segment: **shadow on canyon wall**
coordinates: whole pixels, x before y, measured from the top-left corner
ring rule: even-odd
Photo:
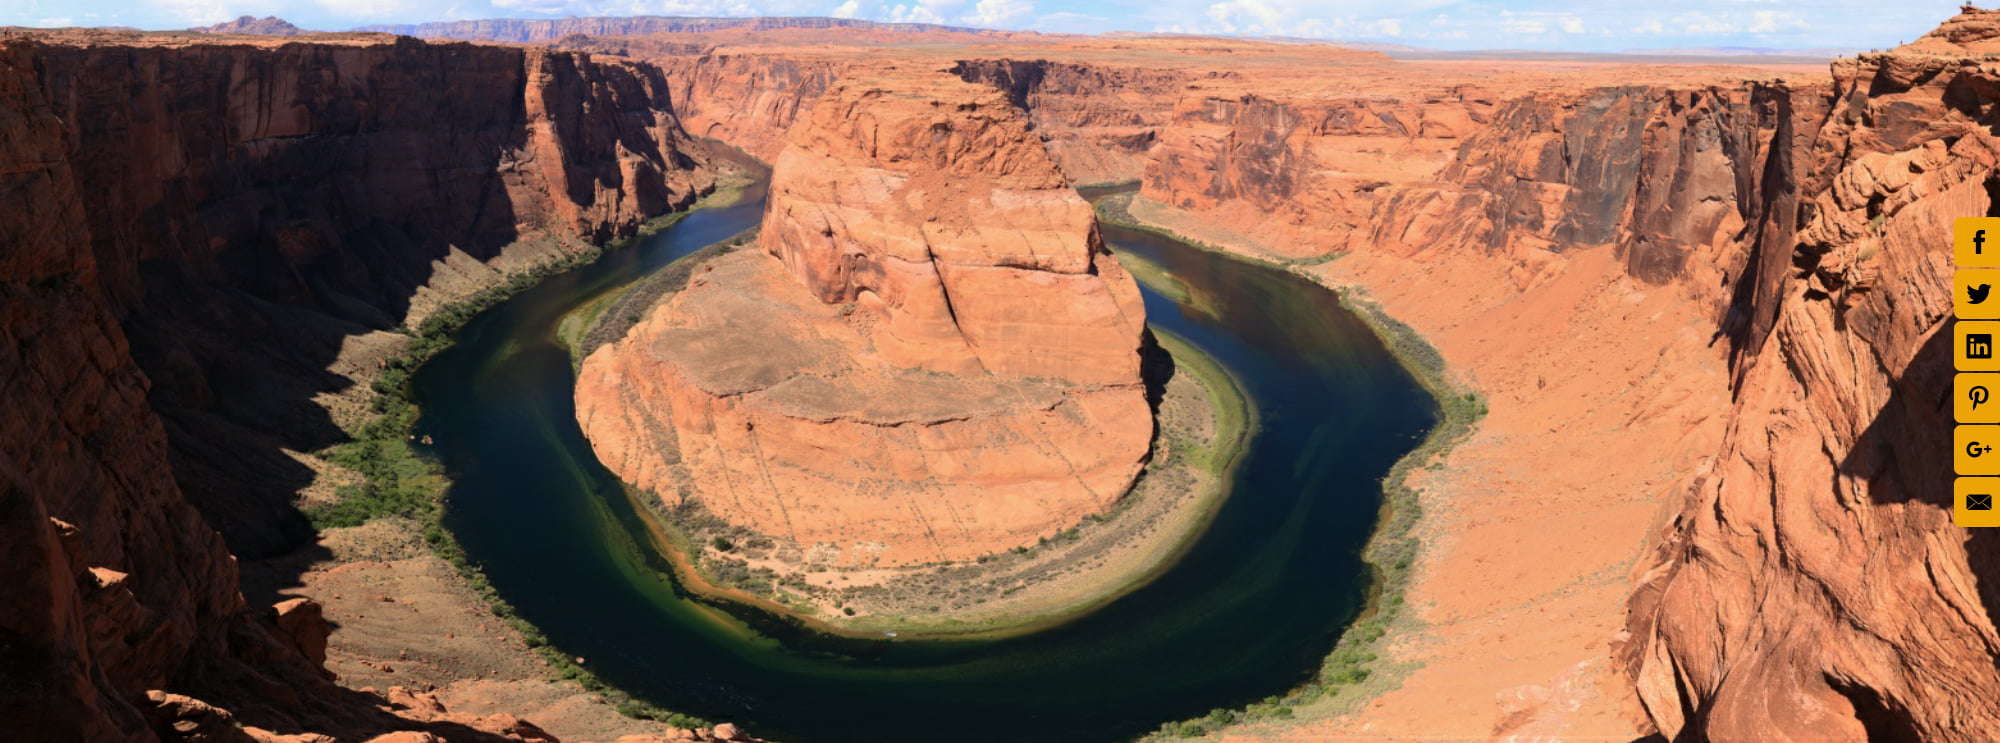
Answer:
[[[1895,382],[1889,399],[1861,434],[1839,469],[1840,476],[1866,478],[1873,503],[1936,508],[1949,520],[1954,503],[1954,337],[1949,320],[1927,339]],[[1964,529],[1967,562],[1988,622],[2000,623],[2000,529]],[[1851,699],[1871,741],[1917,741],[1921,738],[1902,711],[1894,710],[1870,689],[1855,687],[1840,689]]]
[[[592,241],[628,234],[645,218],[686,205],[693,197],[680,174],[700,167],[669,115],[661,74],[643,67],[593,63],[579,55],[401,41],[392,44],[243,46],[205,55],[161,47],[34,45],[28,52],[48,106],[60,120],[104,300],[115,312],[134,361],[150,381],[146,400],[166,428],[172,473],[179,488],[246,566],[249,605],[266,607],[299,584],[299,573],[326,556],[297,501],[316,473],[300,456],[350,440],[322,401],[355,383],[336,371],[337,362],[379,364],[387,349],[343,355],[354,344],[383,346],[379,331],[398,329],[422,287],[443,279],[462,295],[492,276],[483,265],[524,239],[551,243],[525,249],[549,254],[571,236]],[[445,264],[469,277],[436,275]]]

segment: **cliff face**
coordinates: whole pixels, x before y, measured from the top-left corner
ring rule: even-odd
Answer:
[[[552,247],[631,232],[646,217],[688,203],[708,181],[674,121],[658,71],[555,52],[360,39],[288,44],[183,45],[184,37],[82,32],[0,37],[0,188],[10,196],[0,222],[8,249],[0,265],[0,390],[8,412],[0,441],[0,511],[7,520],[0,644],[11,671],[0,717],[35,740],[154,740],[147,718],[193,712],[185,703],[146,698],[149,691],[185,689],[217,693],[268,728],[317,723],[348,731],[398,726],[397,718],[343,709],[348,693],[319,685],[325,638],[308,628],[310,609],[245,609],[225,540],[252,554],[289,548],[305,531],[291,501],[311,473],[284,453],[332,444],[341,435],[312,397],[352,383],[325,370],[348,338],[397,324],[416,293],[449,260],[503,259],[503,247],[536,237]]]
[[[848,67],[846,62],[808,57],[797,59],[759,55],[718,54],[701,56],[662,57],[656,61],[677,84],[673,92],[677,113],[689,133],[723,141],[765,161],[773,162],[784,146],[786,133]]]
[[[1447,467],[1474,470],[1510,436],[1534,436],[1542,450],[1620,451],[1626,427],[1643,421],[1651,441],[1632,456],[1672,467],[1663,481],[1646,478],[1669,515],[1649,533],[1618,656],[1651,723],[1670,738],[1697,740],[1979,740],[1992,735],[2000,642],[1994,631],[2000,551],[1985,532],[1951,525],[1950,395],[1950,226],[1955,217],[1997,213],[1990,108],[1999,89],[1983,51],[2000,44],[2000,16],[1974,11],[1904,49],[1836,63],[1832,87],[1754,81],[1737,85],[1631,85],[1536,91],[1457,109],[1478,122],[1434,172],[1383,173],[1362,184],[1327,154],[1353,150],[1323,137],[1401,137],[1421,147],[1413,117],[1443,104],[1284,100],[1266,96],[1184,96],[1148,167],[1142,202],[1216,243],[1259,241],[1273,254],[1349,253],[1314,273],[1361,286],[1436,339],[1454,365],[1488,383],[1495,413]],[[1502,693],[1512,700],[1501,733],[1575,731],[1550,695],[1573,694],[1586,672],[1575,670]],[[1635,401],[1566,389],[1544,358],[1589,355],[1618,359],[1634,337],[1663,344],[1658,361],[1593,377]],[[1521,427],[1515,410],[1570,396],[1589,432],[1561,423]],[[1530,323],[1572,324],[1577,337],[1522,350],[1495,338]],[[1573,321],[1539,314],[1554,306],[1569,312],[1611,312],[1613,317]],[[1632,316],[1620,306],[1668,299],[1657,314]],[[1464,271],[1508,277],[1501,287],[1449,276]],[[1480,549],[1468,541],[1432,558],[1444,563]],[[1700,320],[1700,341],[1671,319],[1691,313]],[[1630,498],[1631,479],[1622,481],[1602,498]],[[1625,530],[1639,519],[1629,513],[1599,528]],[[1541,489],[1566,480],[1553,473],[1527,479]],[[1607,273],[1587,274],[1602,255],[1616,261]],[[1265,213],[1280,216],[1280,230],[1257,224]],[[1587,540],[1554,539],[1575,554]],[[1701,401],[1726,388],[1728,402]],[[1420,705],[1394,698],[1384,709]]]
[[[983,83],[1000,89],[1015,105],[1027,110],[1050,152],[1074,184],[1098,184],[1138,180],[1145,171],[1148,153],[1158,140],[1160,127],[1171,118],[1173,101],[1190,76],[1188,72],[1141,67],[998,59],[978,59],[959,62],[953,70],[967,81]]]
[[[1376,97],[1285,100],[1249,82],[1225,82],[1184,92],[1176,101],[1171,116],[1145,166],[1141,198],[1186,211],[1212,213],[1231,225],[1241,225],[1245,236],[1301,256],[1348,248],[1347,237],[1367,222],[1383,185],[1424,180],[1448,160],[1459,139],[1474,132],[1488,118],[1493,105],[1478,88],[1462,86],[1419,100]]]
[[[1665,733],[1715,740],[1983,740],[2000,727],[1994,606],[2000,606],[2000,550],[1989,531],[1952,525],[1950,228],[1957,217],[2000,214],[1994,198],[2000,143],[1991,133],[1989,108],[2000,95],[2000,73],[1973,53],[2000,42],[2000,15],[1981,11],[1961,15],[1908,48],[1836,62],[1834,99],[1822,126],[1794,128],[1781,169],[1788,177],[1768,206],[1773,221],[1792,220],[1756,245],[1760,276],[1735,309],[1752,320],[1739,342],[1730,430],[1713,468],[1692,485],[1633,604],[1633,659],[1646,709]]]
[[[409,42],[173,48],[163,45],[14,43],[8,48],[17,70],[32,70],[52,114],[68,124],[65,162],[89,203],[82,212],[104,295],[131,329],[136,356],[154,383],[152,400],[174,430],[176,468],[185,488],[241,553],[263,556],[296,544],[304,528],[281,493],[297,490],[301,468],[269,445],[310,452],[340,439],[312,397],[344,385],[323,372],[345,337],[390,327],[476,285],[423,287],[446,263],[475,265],[501,258],[502,247],[545,235],[598,240],[629,233],[647,217],[688,203],[707,182],[668,109],[667,90],[657,70],[567,54]],[[246,461],[231,449],[266,449],[269,459]]]
[[[883,315],[874,343],[891,365],[949,372],[1044,377],[1084,384],[1132,385],[1138,382],[1138,347],[1145,320],[1135,286],[1103,249],[1091,208],[1069,186],[1016,108],[988,89],[929,74],[904,74],[847,81],[814,108],[811,118],[795,130],[775,166],[760,243],[825,303],[866,303]]]
[[[1145,313],[1135,283],[1102,248],[1091,209],[1068,185],[1015,108],[995,91],[933,72],[850,76],[828,92],[793,132],[775,165],[758,253],[721,258],[623,339],[586,359],[578,386],[578,417],[601,459],[623,478],[666,496],[692,497],[725,521],[785,540],[829,564],[894,566],[968,559],[1026,545],[1111,505],[1128,490],[1148,451],[1152,427],[1138,368]]]

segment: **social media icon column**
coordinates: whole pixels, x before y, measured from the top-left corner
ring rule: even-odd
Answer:
[[[1957,373],[1953,391],[1953,407],[1956,423],[1953,458],[1957,477],[1953,499],[1954,522],[1962,526],[2000,526],[2000,510],[1995,510],[1995,500],[2000,497],[2000,345],[2000,291],[2000,233],[2000,217],[1972,217],[1955,220],[1953,259],[1958,267],[1953,277],[1953,354]]]

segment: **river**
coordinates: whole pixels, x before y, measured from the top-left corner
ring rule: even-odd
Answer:
[[[1131,738],[1169,722],[1279,694],[1310,678],[1364,601],[1370,579],[1359,555],[1376,522],[1382,475],[1433,426],[1436,404],[1334,294],[1302,278],[1210,253],[1151,233],[1105,226],[1112,249],[1150,259],[1188,286],[1186,307],[1146,288],[1148,319],[1208,352],[1237,377],[1260,419],[1225,505],[1180,561],[1143,587],[1089,614],[1044,631],[998,640],[858,640],[816,634],[751,610],[724,611],[680,592],[618,481],[598,463],[574,420],[572,366],[554,331],[563,314],[592,297],[756,224],[763,206],[759,190],[737,205],[696,211],[674,226],[581,268],[550,278],[473,319],[411,382],[423,434],[453,477],[444,523],[518,613],[611,684],[662,706],[714,720],[736,722],[758,736],[791,743],[1047,742],[1100,743]]]

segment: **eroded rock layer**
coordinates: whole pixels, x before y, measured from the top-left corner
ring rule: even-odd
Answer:
[[[1135,283],[1102,248],[1090,207],[1071,190],[1018,111],[996,91],[932,71],[857,76],[837,84],[795,130],[775,167],[759,251],[722,258],[620,342],[586,359],[578,388],[578,416],[603,461],[627,480],[667,496],[691,497],[726,520],[821,551],[824,563],[897,565],[968,558],[1034,542],[1114,503],[1129,487],[1148,451],[1152,424],[1138,371],[1145,316]]]
[[[502,247],[543,236],[565,245],[632,232],[647,217],[689,203],[709,180],[669,112],[656,70],[566,53],[350,36],[283,43],[240,37],[98,32],[0,35],[0,365],[0,670],[0,728],[16,739],[42,741],[244,740],[243,726],[364,738],[381,731],[424,727],[419,715],[388,712],[385,700],[336,687],[324,675],[327,625],[309,601],[250,608],[238,590],[235,556],[286,550],[310,534],[294,502],[313,473],[285,452],[317,449],[345,438],[313,397],[354,383],[327,371],[346,341],[392,327],[410,315],[413,296],[457,263],[482,269],[512,253]],[[502,735],[453,722],[458,739]]]
[[[1985,52],[2000,45],[2000,13],[1971,10],[1907,47],[1836,62],[1832,105],[1780,132],[1767,220],[1784,224],[1753,245],[1754,284],[1739,295],[1740,334],[1733,371],[1735,403],[1716,464],[1691,485],[1632,604],[1632,664],[1648,714],[1670,737],[1719,741],[1979,741],[2000,730],[2000,642],[1993,613],[2000,604],[2000,545],[1987,530],[1952,525],[1951,223],[1958,217],[2000,214],[2000,139],[1992,135],[1992,108],[2000,99],[2000,70]]]

